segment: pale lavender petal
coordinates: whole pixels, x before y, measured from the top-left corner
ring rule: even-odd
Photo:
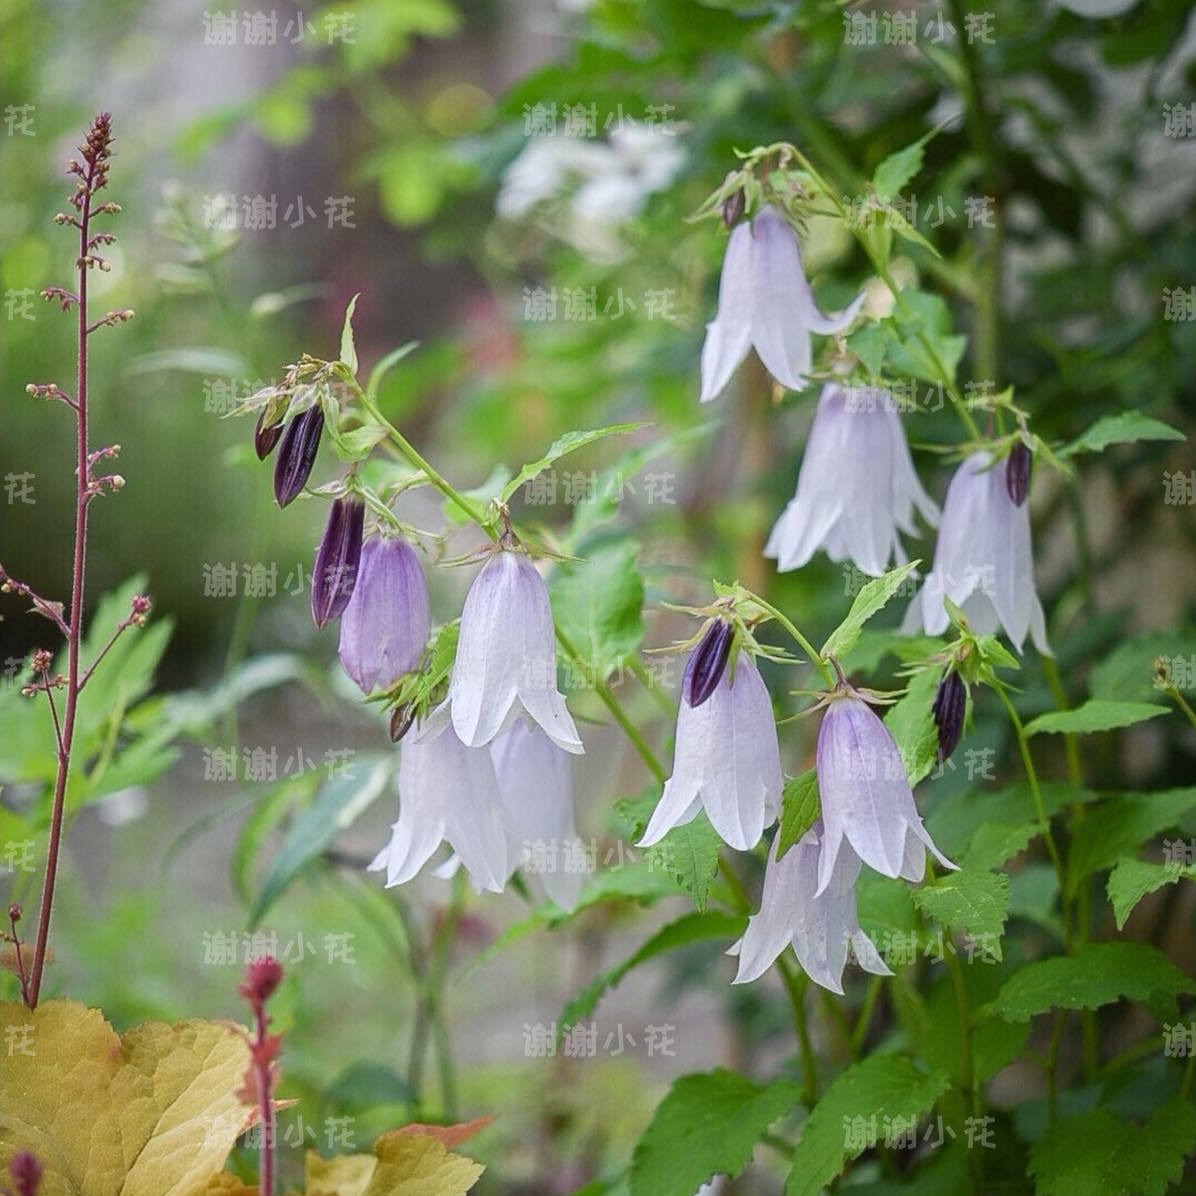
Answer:
[[[800,912],[812,899],[816,882],[819,845],[817,833],[810,831],[778,861],[775,841],[768,857],[759,912],[750,918],[744,935],[737,945],[739,962],[734,984],[750,983],[762,975],[791,943]]]
[[[717,397],[723,391],[750,348],[754,289],[751,226],[745,222],[737,226],[730,235],[723,262],[717,316],[708,326],[701,357],[701,402],[706,403]]]
[[[901,871],[908,809],[913,805],[912,794],[897,748],[880,719],[858,698],[837,698],[830,703],[822,719],[817,742],[817,775],[828,842],[835,855],[825,852],[820,864],[819,893],[826,891],[839,850],[839,839],[846,838],[859,858],[884,876],[897,877]]]
[[[490,748],[510,840],[508,866],[513,870],[523,857],[530,855],[531,863],[524,859],[524,867],[532,871],[553,901],[567,911],[575,906],[584,876],[578,862],[586,858],[575,825],[570,756],[548,738],[540,728],[520,719],[493,741]]]
[[[340,621],[339,658],[348,676],[367,694],[379,688],[387,688],[416,667],[427,643],[429,628],[428,590],[416,551],[403,539],[385,539],[374,537],[363,544],[354,591]]]
[[[773,208],[765,206],[751,222],[752,245],[752,342],[765,368],[781,384],[793,390],[804,389],[812,362],[809,318],[817,311],[805,279],[796,233],[790,224]]]

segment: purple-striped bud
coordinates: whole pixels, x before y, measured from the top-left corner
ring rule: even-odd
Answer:
[[[280,507],[285,507],[302,491],[309,477],[317,455],[324,424],[323,411],[318,405],[305,411],[287,424],[282,434],[275,470],[274,485],[276,499]]]
[[[1005,480],[1007,493],[1015,506],[1021,507],[1026,501],[1029,489],[1032,459],[1032,455],[1028,446],[1020,438],[1015,443],[1007,459]]]
[[[362,548],[365,506],[360,498],[340,498],[333,502],[323,536],[318,549],[312,578],[311,609],[316,626],[320,628],[345,610],[355,589]]]
[[[967,698],[967,687],[957,672],[953,669],[943,677],[937,689],[932,706],[932,714],[938,731],[939,745],[937,759],[942,763],[953,753],[961,737],[965,721]]]
[[[737,189],[726,198],[722,205],[721,213],[724,224],[727,229],[733,228],[743,216],[745,209],[745,196],[742,189]]]
[[[389,735],[392,743],[398,743],[404,738],[413,725],[416,714],[416,707],[414,703],[403,703],[392,710],[389,722]]]
[[[340,622],[339,658],[346,673],[367,695],[377,689],[387,689],[417,666],[426,646],[429,632],[429,606],[427,588],[420,562],[414,549],[403,539],[370,538],[362,547],[356,587]]]
[[[683,677],[682,694],[688,705],[694,708],[699,707],[709,699],[721,680],[727,664],[734,630],[731,624],[720,619],[711,623],[697,647],[691,654]]]
[[[254,435],[254,445],[256,454],[259,460],[265,460],[275,448],[283,433],[284,426],[281,420],[266,424],[268,409],[263,409],[257,422]]]

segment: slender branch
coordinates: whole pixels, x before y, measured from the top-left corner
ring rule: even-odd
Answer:
[[[803,1075],[803,1102],[811,1107],[817,1099],[818,1089],[817,1063],[809,1033],[808,1020],[804,1000],[808,985],[808,979],[804,974],[799,974],[793,963],[784,954],[776,961],[790,1004],[799,1044]]]

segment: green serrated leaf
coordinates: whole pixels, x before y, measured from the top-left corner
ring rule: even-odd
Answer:
[[[1022,852],[1039,833],[1038,822],[1028,821],[1023,823],[1011,824],[996,822],[985,822],[976,831],[961,862],[964,868],[973,870],[998,869],[1009,860]]]
[[[1075,892],[1086,877],[1112,866],[1123,857],[1135,855],[1147,841],[1180,824],[1196,807],[1196,787],[1142,794],[1127,794],[1104,802],[1094,810],[1075,828],[1068,858],[1066,883],[1069,895]]]
[[[1147,441],[1181,441],[1186,439],[1185,434],[1163,422],[1135,411],[1123,411],[1118,413],[1101,417],[1082,434],[1059,451],[1059,455],[1064,458],[1087,452],[1100,452],[1114,444]]]
[[[1006,875],[997,872],[977,870],[962,870],[941,875],[930,885],[925,885],[914,891],[914,903],[925,914],[935,919],[944,926],[967,934],[990,949],[997,959],[1001,959],[1000,941],[1008,914],[1011,883]]]
[[[1143,898],[1166,885],[1176,883],[1181,880],[1196,880],[1196,866],[1187,866],[1177,863],[1164,863],[1143,861],[1132,858],[1122,858],[1110,873],[1107,884],[1107,894],[1114,910],[1117,928],[1122,929],[1133,910]]]
[[[1123,998],[1141,1002],[1157,1014],[1174,1007],[1175,998],[1182,993],[1196,993],[1196,984],[1154,946],[1137,942],[1107,942],[1083,944],[1074,955],[1053,957],[1026,965],[1007,980],[995,1000],[983,1009],[986,1015],[1019,1022],[1056,1008],[1071,1009],[1095,1009]]]
[[[742,935],[746,927],[746,917],[717,911],[689,913],[660,929],[629,957],[603,972],[567,1003],[559,1019],[562,1030],[589,1017],[604,993],[616,985],[632,970],[646,961],[681,947],[712,939],[721,939],[729,943]]]
[[[885,158],[878,166],[872,177],[872,188],[883,199],[890,200],[896,197],[904,186],[916,176],[923,163],[925,144],[936,134],[937,128]]]
[[[1129,726],[1169,713],[1167,708],[1147,703],[1091,699],[1073,710],[1050,712],[1039,716],[1027,724],[1025,730],[1028,736],[1044,733],[1097,733]]]
[[[787,779],[783,788],[782,807],[775,851],[777,860],[782,858],[791,847],[797,844],[818,819],[821,813],[817,774],[812,768],[797,777]]]
[[[1170,1185],[1182,1177],[1185,1160],[1196,1146],[1196,1107],[1179,1097],[1160,1108],[1145,1125],[1138,1126],[1102,1107],[1057,1121],[1031,1149],[1028,1171],[1035,1177],[1037,1196],[1074,1196],[1078,1193],[1100,1193],[1104,1196],[1163,1196]]]
[[[909,679],[906,694],[887,711],[884,721],[901,754],[912,787],[929,775],[936,765],[939,745],[938,732],[933,716],[933,701],[941,669],[934,667],[924,669]]]
[[[834,1080],[803,1125],[786,1184],[785,1196],[815,1196],[842,1172],[845,1163],[865,1149],[862,1142],[850,1141],[844,1131],[845,1123],[861,1117],[875,1134],[881,1134],[885,1119],[919,1117],[929,1111],[950,1085],[950,1077],[943,1071],[924,1073],[908,1058],[894,1054],[877,1054],[848,1067]]]
[[[683,889],[691,895],[700,911],[705,911],[711,883],[717,873],[721,840],[703,811],[691,822],[674,828],[661,841],[645,850],[645,857],[650,867],[662,869],[677,880]]]
[[[639,544],[627,539],[598,547],[584,562],[562,564],[554,570],[549,585],[556,624],[590,670],[604,680],[638,649],[643,637],[643,582],[638,566]]]
[[[831,656],[839,657],[847,653],[854,646],[864,625],[888,603],[899,591],[910,574],[921,562],[916,560],[892,569],[882,577],[872,579],[862,587],[856,596],[846,617],[827,639],[820,651],[824,658]]]
[[[756,1144],[772,1123],[798,1103],[800,1087],[789,1080],[778,1080],[761,1087],[736,1072],[720,1069],[711,1072],[684,1076],[677,1080],[660,1104],[635,1150],[630,1173],[630,1196],[691,1196],[717,1173],[735,1177],[746,1167]]]
[[[882,373],[886,351],[889,345],[896,342],[892,326],[888,321],[875,321],[865,325],[854,332],[847,339],[847,348],[858,357],[868,373],[874,377],[879,377]]]
[[[543,457],[526,465],[507,483],[501,494],[501,499],[505,504],[526,483],[533,479],[559,459],[592,443],[612,436],[628,434],[649,425],[635,422],[613,425],[586,431],[571,431],[558,438],[550,447]]]

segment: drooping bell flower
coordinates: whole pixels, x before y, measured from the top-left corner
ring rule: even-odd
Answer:
[[[302,491],[309,477],[316,458],[324,425],[323,411],[318,405],[304,411],[289,422],[282,432],[274,474],[274,487],[277,504],[284,508]]]
[[[452,722],[461,740],[471,747],[485,746],[522,708],[562,749],[579,755],[584,749],[562,694],[557,689],[554,625],[546,583],[524,552],[505,548],[493,553],[472,584],[462,610],[457,651],[449,689]]]
[[[263,409],[255,427],[254,440],[255,451],[259,460],[265,460],[275,448],[283,433],[284,427],[281,421],[268,424],[265,422],[268,414],[267,409]]]
[[[767,371],[782,385],[796,391],[804,388],[812,364],[811,333],[830,335],[844,331],[856,317],[865,296],[859,295],[846,310],[827,316],[819,310],[804,272],[798,238],[792,226],[775,208],[765,205],[748,223],[739,223],[730,234],[722,268],[717,315],[708,326],[701,359],[701,403],[709,402],[723,391],[750,348],[754,348]]]
[[[767,862],[759,912],[750,918],[744,937],[729,950],[740,958],[735,984],[749,983],[762,975],[790,944],[803,970],[817,984],[837,994],[843,994],[842,978],[850,945],[861,968],[877,976],[892,974],[859,924],[854,887],[860,870],[860,859],[846,846],[834,858],[828,884],[820,890],[819,876],[824,824],[819,821],[778,860],[775,842]]]
[[[915,507],[932,527],[938,523],[939,509],[924,491],[916,475],[897,407],[890,392],[877,388],[852,388],[833,382],[823,387],[799,473],[796,492],[773,528],[764,550],[782,572],[800,568],[822,547],[833,561],[851,560],[864,574],[881,576],[894,558],[899,562],[906,560],[899,533],[916,534],[913,518]]]
[[[429,633],[429,607],[427,585],[416,551],[402,538],[371,538],[363,544],[354,590],[340,620],[339,658],[346,673],[367,695],[377,689],[387,689],[417,665],[426,646]]]
[[[974,633],[991,634],[1002,628],[1019,653],[1028,631],[1039,653],[1051,655],[1046,638],[1044,612],[1034,587],[1029,507],[1015,505],[1006,486],[1005,471],[994,466],[992,456],[986,450],[972,454],[959,467],[948,487],[932,569],[908,610],[902,630],[909,632],[922,627],[929,636],[944,633],[950,619],[943,599],[948,598],[963,610]]]
[[[817,736],[816,767],[824,831],[818,878],[818,893],[826,892],[833,880],[838,853],[847,849],[880,874],[919,882],[923,878],[927,848],[949,870],[956,867],[937,850],[916,808],[905,765],[892,735],[866,702],[842,690],[830,698]]]
[[[365,506],[360,498],[352,496],[333,500],[323,536],[318,549],[312,576],[311,611],[317,628],[322,628],[326,623],[342,614],[349,603],[356,585],[362,547]]]
[[[939,745],[937,755],[939,762],[945,761],[953,753],[962,735],[967,708],[967,687],[957,671],[951,668],[938,684],[932,706],[932,714],[938,734]]]
[[[401,745],[398,777],[399,811],[388,845],[370,862],[369,871],[385,871],[387,888],[405,883],[415,877],[445,840],[467,870],[474,890],[501,892],[509,873],[507,832],[502,819],[498,784],[489,750],[465,746],[455,734],[442,705]]]
[[[576,830],[570,755],[550,740],[538,726],[520,717],[492,741],[489,748],[497,779],[503,815],[508,834],[508,872],[513,872],[517,866],[539,883],[550,898],[565,911],[575,908],[584,877],[586,854]]]
[[[639,845],[648,847],[663,838],[672,828],[690,822],[703,807],[719,836],[735,850],[751,850],[767,826],[779,816],[783,779],[777,735],[769,693],[750,654],[740,652],[733,671],[725,668],[708,699],[698,706],[691,705],[684,686],[678,715],[673,770]],[[703,650],[700,643],[689,663]]]

